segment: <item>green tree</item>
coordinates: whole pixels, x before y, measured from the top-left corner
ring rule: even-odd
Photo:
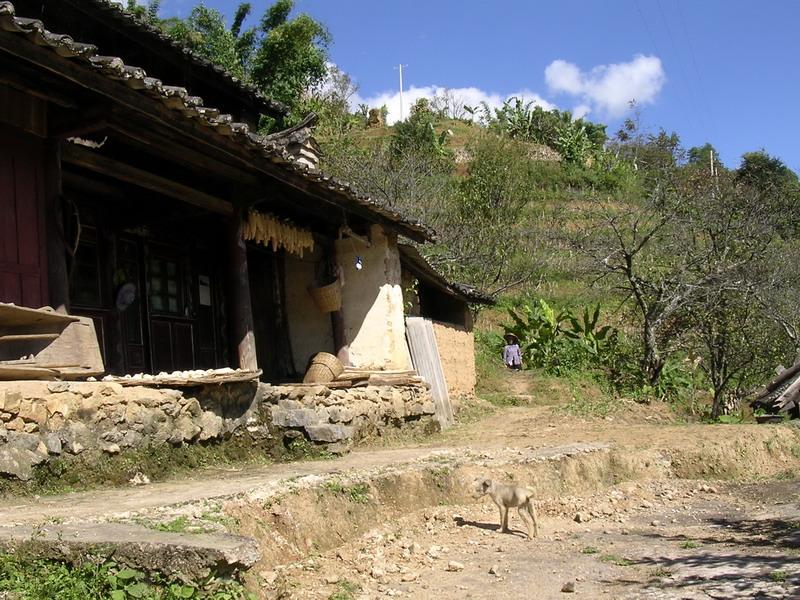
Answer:
[[[294,6],[294,0],[278,0],[263,16],[258,28],[250,73],[251,80],[269,96],[291,107],[296,106],[306,91],[324,79],[327,72],[328,49],[330,35],[325,27],[306,14],[299,14],[290,20],[289,16]]]
[[[689,164],[692,164],[704,166],[709,166],[712,155],[716,163],[718,159],[719,154],[712,144],[707,143],[702,146],[698,146],[690,148],[687,153],[687,159]]]
[[[146,22],[153,24],[158,24],[158,13],[160,9],[161,0],[149,0],[148,5],[139,4],[137,0],[127,0],[126,5],[126,10],[138,18]]]
[[[446,147],[447,137],[447,131],[436,132],[436,125],[438,116],[432,109],[429,101],[425,98],[420,98],[412,107],[408,118],[395,124],[391,144],[391,148],[395,155],[399,156],[405,153],[422,153],[445,158],[449,157],[449,153]]]
[[[797,175],[782,162],[779,158],[771,156],[763,150],[743,154],[741,163],[736,173],[739,180],[762,189],[796,185],[798,181]]]
[[[249,79],[246,67],[249,57],[246,45],[242,43],[239,33],[241,24],[237,27],[230,29],[226,25],[223,15],[217,10],[200,5],[193,8],[188,19],[165,22],[163,26],[171,37],[181,42],[196,54],[218,65],[241,79]],[[249,4],[242,4],[237,11],[237,19],[242,10],[249,11]]]
[[[284,104],[292,111],[291,120],[300,120],[302,104],[313,87],[323,81],[327,73],[329,34],[324,26],[306,14],[290,17],[295,5],[294,0],[278,0],[265,11],[257,26],[245,28],[245,24],[252,14],[252,5],[244,2],[238,6],[230,27],[226,23],[223,15],[218,11],[200,4],[194,8],[187,19],[163,21],[161,26],[168,34],[211,62],[219,65],[243,80],[254,85],[267,96]]]

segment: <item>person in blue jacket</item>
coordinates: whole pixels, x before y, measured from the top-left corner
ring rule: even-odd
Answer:
[[[516,335],[509,333],[505,335],[506,344],[503,349],[503,358],[504,362],[509,369],[522,370],[522,357],[518,339]]]

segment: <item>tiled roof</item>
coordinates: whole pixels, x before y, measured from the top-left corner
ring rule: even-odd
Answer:
[[[123,8],[122,4],[109,0],[81,0],[99,12],[140,35],[152,43],[162,44],[167,46],[202,68],[211,71],[230,85],[237,89],[239,94],[249,97],[254,102],[263,106],[267,112],[285,114],[288,110],[285,105],[266,96],[254,86],[240,79],[225,69],[203,57],[169,36],[160,29],[135,16]]]
[[[163,104],[174,112],[176,119],[186,119],[203,126],[217,134],[233,140],[271,162],[279,164],[284,169],[297,174],[316,185],[320,191],[332,193],[340,199],[343,209],[349,204],[354,204],[395,224],[409,234],[426,239],[434,239],[433,231],[418,221],[410,219],[381,205],[378,201],[359,193],[347,183],[327,175],[316,168],[316,161],[309,154],[309,149],[317,147],[308,129],[312,119],[307,119],[298,126],[266,136],[251,131],[247,124],[234,121],[231,115],[221,113],[217,108],[203,106],[202,98],[191,95],[186,88],[166,85],[159,80],[148,76],[142,68],[125,64],[120,57],[100,55],[96,46],[75,41],[68,35],[49,32],[40,20],[16,16],[13,2],[0,0],[0,30],[23,36],[33,44],[50,50],[59,56],[82,65]],[[90,0],[95,3],[107,4],[106,0]]]
[[[419,276],[437,285],[451,295],[457,297],[466,302],[476,304],[492,305],[496,302],[492,297],[472,286],[465,284],[451,282],[437,271],[419,252],[415,246],[402,243],[398,245],[402,261]]]

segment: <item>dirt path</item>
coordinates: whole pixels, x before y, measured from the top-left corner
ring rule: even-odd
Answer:
[[[234,496],[256,487],[263,487],[303,475],[346,472],[402,463],[419,459],[433,452],[455,448],[474,452],[502,448],[543,448],[575,443],[608,443],[614,447],[657,449],[669,454],[681,454],[687,476],[695,476],[694,467],[703,475],[704,457],[710,452],[722,452],[735,468],[739,462],[760,475],[778,474],[784,468],[780,460],[766,460],[763,450],[765,445],[786,450],[794,443],[800,450],[800,437],[796,428],[747,425],[716,426],[676,424],[661,420],[636,407],[628,412],[605,419],[581,419],[565,416],[548,406],[528,406],[499,410],[478,421],[456,427],[421,443],[387,449],[364,448],[343,457],[331,460],[298,462],[228,470],[207,469],[193,477],[137,487],[74,493],[62,495],[0,501],[0,524],[34,523],[52,519],[80,520],[114,516],[164,506]],[[752,452],[748,462],[747,452],[754,449],[760,452]],[[724,450],[735,441],[735,448]]]
[[[0,501],[0,521],[3,525],[37,523],[50,519],[69,520],[93,519],[103,517],[112,517],[147,509],[233,496],[257,487],[262,487],[300,476],[327,473],[344,472],[355,469],[366,469],[389,464],[403,463],[431,454],[432,450],[428,448],[374,450],[355,452],[337,459],[286,463],[253,468],[229,469],[206,469],[194,477],[127,488],[73,493],[60,495]]]
[[[677,600],[681,599],[800,598],[800,481],[755,486],[729,485],[719,488],[696,482],[674,481],[654,483],[624,484],[591,497],[546,503],[540,507],[541,537],[531,541],[524,539],[519,518],[511,518],[512,534],[499,534],[494,505],[469,505],[424,510],[378,528],[339,549],[261,575],[267,598],[286,593],[298,599],[405,597],[415,599],[562,599],[574,594],[586,598]]]

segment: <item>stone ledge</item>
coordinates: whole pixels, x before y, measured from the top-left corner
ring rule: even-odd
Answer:
[[[132,568],[158,572],[196,581],[215,573],[229,573],[250,567],[260,558],[260,552],[257,541],[248,537],[223,534],[184,534],[156,531],[137,525],[117,523],[83,523],[72,525],[61,525],[0,527],[0,548],[6,552],[24,550],[39,557],[77,563],[88,555],[109,559]]]

